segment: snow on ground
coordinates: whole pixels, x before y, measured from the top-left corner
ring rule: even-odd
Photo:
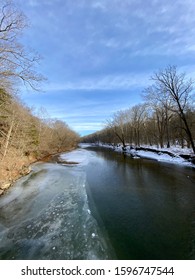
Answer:
[[[160,148],[155,145],[150,146],[146,145],[144,145],[141,147],[152,149],[159,150],[159,152],[163,152],[165,151],[170,152],[176,155],[183,154],[188,155],[192,155],[193,153],[192,149],[188,148],[184,147],[186,148],[180,148],[182,147],[178,145],[172,146],[169,148]]]
[[[142,148],[151,149],[157,150],[158,152],[147,151],[141,150],[132,149],[127,144],[126,150],[126,154],[127,154],[135,159],[142,158],[153,159],[159,161],[167,162],[188,166],[195,167],[195,165],[190,162],[189,161],[184,159],[180,156],[178,155],[193,155],[192,149],[186,148],[182,148],[178,146],[172,146],[174,147],[160,149],[155,146],[142,146]],[[114,146],[115,145],[103,144],[101,143],[96,145],[112,149],[116,151],[117,152],[123,152],[123,150],[122,145],[118,145]],[[168,152],[173,154],[173,156],[167,154],[162,152]],[[90,144],[93,145],[95,144]]]
[[[176,163],[183,163],[185,162],[186,164],[186,160],[185,160],[178,156],[174,157],[172,157],[167,154],[162,154],[164,153],[158,154],[153,152],[147,151],[137,151],[136,154],[137,156],[145,158],[154,159],[160,161],[170,161]]]
[[[172,148],[168,149],[158,149],[159,152],[158,153],[150,151],[138,150],[137,151],[133,149],[131,151],[130,147],[127,147],[127,149],[126,153],[132,155],[132,156],[137,158],[138,157],[152,159],[159,161],[175,163],[176,164],[181,164],[183,165],[195,167],[192,163],[187,160],[186,160],[179,156],[179,154],[192,154],[189,152],[190,148],[187,152],[187,149],[185,152],[178,148],[176,149]],[[173,156],[167,154],[162,152],[166,152],[167,151],[173,154]],[[146,148],[148,147],[144,147],[142,148]],[[118,150],[121,151],[121,149]],[[116,149],[117,151],[117,148]]]

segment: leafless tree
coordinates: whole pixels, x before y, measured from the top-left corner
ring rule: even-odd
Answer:
[[[19,11],[12,1],[6,0],[0,2],[0,88],[8,89],[8,87],[17,81],[20,80],[24,82],[24,84],[30,85],[34,89],[38,89],[39,82],[43,80],[43,77],[34,71],[34,67],[39,61],[40,57],[32,52],[25,49],[25,48],[19,41],[20,36],[22,32],[27,25],[26,23],[27,21],[23,13]]]
[[[117,112],[116,112],[111,120],[107,121],[107,128],[111,129],[117,137],[120,142],[122,143],[123,147],[124,150],[126,146],[127,136],[127,124],[129,120],[128,117],[128,110],[122,110]]]
[[[144,132],[144,128],[143,125],[146,120],[146,105],[144,102],[143,104],[139,104],[132,107],[129,111],[131,121],[134,135],[134,140],[136,145],[139,146],[140,146],[141,142],[141,134],[145,133]]]
[[[194,153],[195,153],[195,146],[191,130],[190,129],[186,115],[186,111],[192,95],[193,86],[193,82],[191,79],[187,79],[185,73],[179,73],[176,66],[169,66],[163,70],[156,73],[152,76],[152,80],[154,81],[154,85],[153,85],[156,91],[159,95],[164,94],[168,97],[166,98],[172,100],[172,105],[169,109],[173,112],[177,113],[181,119],[184,125],[184,128]]]
[[[171,119],[173,115],[173,113],[171,110],[173,107],[171,98],[165,93],[167,92],[160,92],[160,95],[155,85],[151,86],[147,87],[144,91],[142,95],[144,100],[145,100],[148,107],[152,112],[153,110],[153,117],[155,117],[157,125],[158,134],[158,138],[160,143],[161,149],[164,145],[165,137],[166,135],[166,140],[167,148],[171,147],[170,146],[170,130],[169,128],[170,124],[169,124]]]

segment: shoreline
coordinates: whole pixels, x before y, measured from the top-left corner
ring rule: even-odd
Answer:
[[[138,159],[140,158],[153,160],[161,162],[165,162],[193,168],[195,168],[195,155],[191,153],[186,153],[185,150],[178,149],[177,152],[174,152],[174,149],[163,149],[147,147],[133,147],[129,145],[126,146],[125,149],[120,145],[103,144],[101,143],[97,144],[93,143],[81,143],[80,148],[88,146],[95,147],[93,146],[111,149],[116,152],[120,153],[124,153],[129,156],[133,159]],[[8,189],[13,186],[16,181],[23,177],[27,175],[31,172],[31,165],[38,162],[48,162],[62,164],[78,164],[78,162],[71,161],[67,161],[60,158],[60,154],[70,152],[76,149],[77,147],[70,149],[56,153],[47,155],[39,159],[28,159],[28,163],[23,164],[20,169],[17,170],[15,176],[10,177],[6,179],[1,180],[0,185],[0,197],[5,194]]]
[[[122,145],[119,144],[115,145],[98,143],[100,144],[90,144],[85,144],[89,146],[94,146],[106,148],[111,149],[116,152],[123,153],[124,153],[129,156],[133,159],[138,159],[140,158],[153,160],[161,162],[164,162],[176,164],[190,167],[195,168],[195,155],[188,150],[184,150],[177,148],[171,147],[173,148],[157,148],[145,146],[137,147],[133,147],[129,145],[126,145],[125,150]]]
[[[6,179],[2,179],[0,182],[0,197],[6,194],[6,191],[13,186],[16,181],[23,177],[27,175],[32,171],[31,169],[31,165],[35,163],[42,162],[61,163],[61,164],[66,163],[65,161],[61,161],[59,157],[61,155],[59,154],[70,152],[76,149],[77,147],[70,149],[65,150],[67,151],[63,151],[56,153],[47,155],[40,158],[35,159],[35,158],[32,159],[25,157],[25,164],[22,164],[21,168],[14,172],[14,176],[7,176]]]

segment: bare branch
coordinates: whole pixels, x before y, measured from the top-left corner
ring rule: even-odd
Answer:
[[[44,79],[41,75],[37,74],[34,70],[34,66],[39,62],[40,58],[39,56],[29,51],[26,51],[24,47],[18,42],[19,35],[23,30],[26,26],[26,19],[24,15],[15,7],[12,1],[6,0],[0,4],[0,82],[1,88],[4,82],[6,90],[6,80],[12,83],[15,81],[22,81],[25,85],[29,85],[32,89],[38,90],[38,84]]]

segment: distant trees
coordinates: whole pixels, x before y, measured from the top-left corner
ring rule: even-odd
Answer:
[[[144,138],[145,122],[147,114],[146,109],[146,104],[142,103],[144,104],[139,104],[134,106],[129,110],[131,122],[131,126],[133,134],[133,137],[135,145],[140,146],[143,136]]]
[[[114,114],[112,119],[109,122],[108,120],[107,128],[109,128],[115,135],[122,144],[124,149],[125,149],[127,136],[127,131],[128,115],[126,111],[119,111]]]
[[[168,66],[167,68],[154,74],[151,79],[154,83],[143,91],[143,98],[145,102],[129,108],[129,109],[120,111],[114,114],[113,117],[104,130],[100,131],[97,133],[84,137],[83,141],[90,142],[97,138],[99,142],[108,143],[115,143],[117,135],[117,141],[123,145],[123,147],[127,144],[139,146],[144,144],[147,145],[156,145],[163,148],[165,144],[167,148],[174,144],[180,144],[183,148],[185,143],[195,152],[194,139],[195,141],[195,108],[193,100],[194,95],[193,90],[193,82],[191,79],[187,79],[186,74],[179,72],[175,66]]]
[[[50,130],[51,129],[53,134],[52,137],[52,146],[53,150],[59,153],[67,149],[67,148],[70,149],[76,146],[79,138],[79,135],[70,129],[68,125],[64,122],[59,120],[53,120],[53,121],[50,126]]]

